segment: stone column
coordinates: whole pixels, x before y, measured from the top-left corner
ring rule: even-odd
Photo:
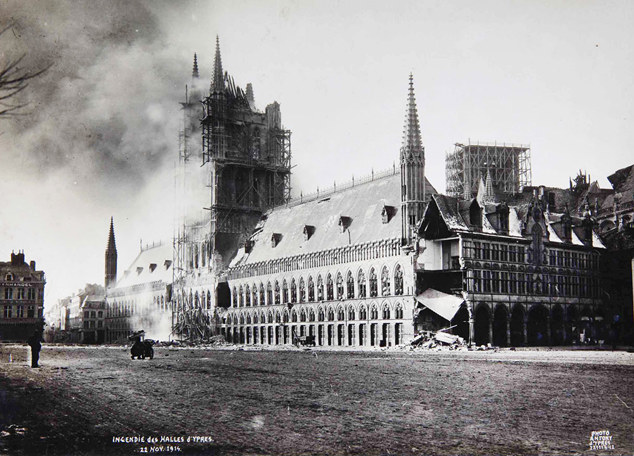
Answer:
[[[473,307],[473,303],[469,301],[466,301],[469,318],[469,345],[475,343],[475,333],[474,322]]]

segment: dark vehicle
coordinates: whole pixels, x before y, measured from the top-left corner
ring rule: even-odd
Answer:
[[[145,331],[138,331],[128,338],[134,342],[131,348],[131,359],[135,359],[135,357],[139,359],[145,359],[147,356],[149,359],[153,359],[154,355],[153,345],[154,341],[150,339],[144,340]]]
[[[293,334],[293,342],[297,347],[302,346],[316,346],[315,337],[316,336],[312,335],[297,336],[295,332]]]

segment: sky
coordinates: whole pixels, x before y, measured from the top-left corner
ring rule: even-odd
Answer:
[[[305,194],[394,166],[398,159],[406,107],[409,73],[413,75],[426,159],[426,176],[440,192],[445,188],[444,156],[459,142],[483,140],[531,145],[533,184],[565,187],[581,168],[604,188],[611,188],[606,177],[618,169],[633,164],[634,77],[634,2],[626,1],[334,1],[140,1],[112,0],[107,2],[52,0],[33,2],[6,0],[0,3],[0,29],[11,26],[0,38],[0,64],[24,54],[23,69],[51,68],[23,92],[19,101],[28,103],[19,116],[0,119],[0,261],[9,261],[11,251],[21,250],[47,274],[45,304],[78,291],[85,283],[104,283],[104,258],[110,218],[114,216],[120,274],[135,259],[141,243],[172,242],[174,165],[177,156],[180,105],[191,76],[193,53],[198,53],[201,77],[210,80],[217,34],[220,40],[223,66],[241,87],[253,83],[256,106],[261,109],[273,101],[280,102],[284,126],[292,131],[293,195]]]

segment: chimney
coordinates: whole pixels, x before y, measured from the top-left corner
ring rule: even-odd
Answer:
[[[30,261],[30,267],[32,271],[36,271],[36,262],[34,261]]]

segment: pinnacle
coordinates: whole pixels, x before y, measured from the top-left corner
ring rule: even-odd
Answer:
[[[217,34],[216,39],[216,46],[213,78],[211,84],[212,91],[220,91],[224,90],[224,78],[221,57],[219,41],[219,38]]]
[[[113,221],[113,217],[111,217],[110,229],[109,231],[108,244],[107,251],[112,252],[116,252],[116,247],[114,229]]]
[[[407,157],[416,156],[419,158],[424,159],[424,149],[422,143],[420,127],[414,91],[413,76],[410,72],[409,81],[408,100],[407,105],[401,152],[402,157]]]

